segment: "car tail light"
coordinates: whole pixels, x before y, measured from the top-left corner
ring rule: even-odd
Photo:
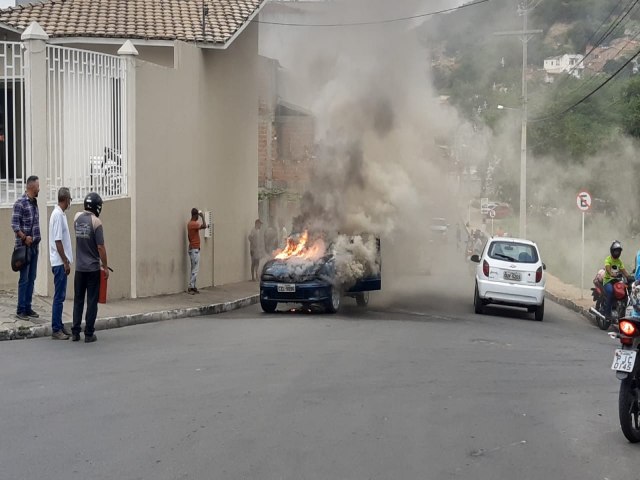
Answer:
[[[638,335],[638,331],[634,323],[631,322],[626,320],[622,320],[619,322],[619,326],[620,332],[629,337],[637,336]]]
[[[490,267],[487,261],[485,259],[483,262],[483,274],[487,277],[489,277],[490,269]]]
[[[540,266],[536,271],[536,275],[535,279],[536,283],[538,283],[542,280],[543,270],[542,266]]]

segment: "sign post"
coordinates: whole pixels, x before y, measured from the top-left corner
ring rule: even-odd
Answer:
[[[592,198],[589,192],[583,190],[577,194],[577,206],[582,213],[582,250],[581,273],[581,299],[583,298],[584,284],[585,243],[585,213],[590,209],[592,202]]]
[[[491,219],[491,235],[493,238],[494,232],[494,219],[496,214],[495,210],[491,209],[490,211],[489,209],[489,215]]]

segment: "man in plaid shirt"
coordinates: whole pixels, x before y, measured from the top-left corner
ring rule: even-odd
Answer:
[[[25,244],[30,250],[30,263],[21,269],[18,286],[18,293],[17,318],[24,320],[40,317],[32,308],[32,299],[37,268],[38,252],[38,247],[41,240],[37,199],[39,191],[39,180],[37,176],[30,176],[27,180],[27,185],[25,194],[14,202],[11,225],[15,235],[15,248]]]

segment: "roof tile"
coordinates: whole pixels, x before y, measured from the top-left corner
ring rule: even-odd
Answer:
[[[251,15],[268,0],[48,0],[43,3],[23,5],[0,10],[0,23],[18,29],[24,29],[33,21],[38,21],[51,38],[78,37],[107,37],[112,38],[172,40],[192,41],[196,39],[207,43],[224,44],[246,23]],[[209,9],[206,17],[205,38],[202,38],[202,1]]]

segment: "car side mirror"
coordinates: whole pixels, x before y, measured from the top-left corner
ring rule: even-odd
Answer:
[[[543,270],[546,270],[546,264],[544,263],[542,264]]]
[[[470,257],[470,261],[476,263],[480,263],[480,257],[476,254],[475,254]]]

